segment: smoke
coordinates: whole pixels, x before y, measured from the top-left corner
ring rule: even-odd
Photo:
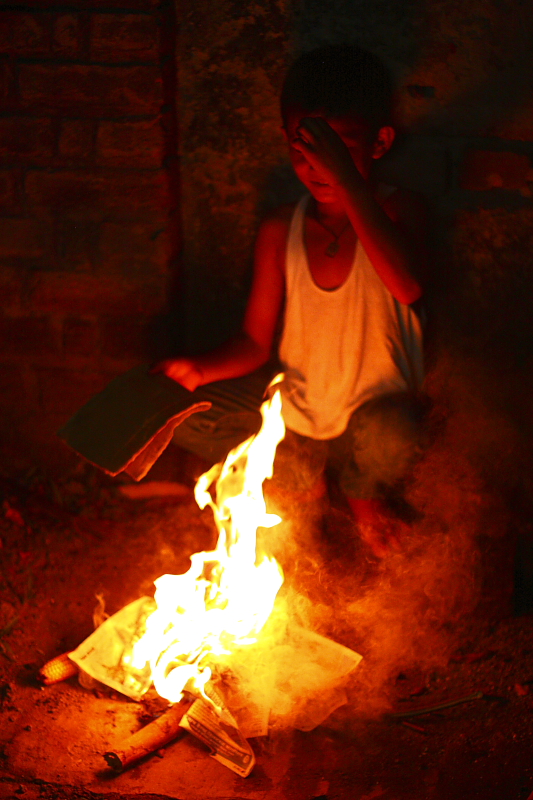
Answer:
[[[509,513],[506,495],[520,466],[515,463],[520,449],[515,427],[499,406],[487,403],[487,379],[469,358],[456,354],[442,357],[430,376],[427,387],[433,401],[431,442],[412,474],[404,495],[415,520],[402,540],[402,549],[379,561],[371,556],[358,536],[356,524],[344,509],[327,509],[323,500],[289,502],[286,493],[282,498],[270,497],[270,503],[285,521],[265,535],[264,546],[281,562],[286,574],[285,597],[293,622],[332,638],[364,656],[350,680],[347,713],[352,719],[372,717],[390,709],[395,697],[395,682],[401,673],[417,673],[424,681],[435,668],[445,668],[452,653],[498,614],[509,614],[512,589],[512,543],[509,538]],[[297,697],[309,694],[305,680],[290,687]]]

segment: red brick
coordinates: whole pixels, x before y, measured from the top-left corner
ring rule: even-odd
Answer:
[[[71,369],[38,369],[37,374],[39,387],[40,405],[45,412],[50,412],[72,414],[88,401],[92,396],[102,390],[110,380],[110,376],[100,372],[83,372]]]
[[[50,321],[47,317],[0,317],[0,337],[3,352],[9,355],[37,355],[46,354],[57,351],[57,347]]]
[[[21,205],[19,175],[15,170],[5,169],[0,171],[0,213],[17,214],[21,212]]]
[[[40,258],[49,251],[51,243],[51,229],[48,222],[30,219],[0,218],[0,257],[35,258]]]
[[[163,282],[149,281],[141,282],[127,281],[123,278],[100,275],[88,275],[81,273],[49,272],[42,271],[33,274],[33,282],[27,297],[28,306],[36,313],[68,313],[73,315],[90,316],[97,314],[114,314],[121,315],[150,314],[159,311],[163,305],[165,297]]]
[[[19,409],[26,404],[26,395],[24,383],[19,366],[10,364],[0,364],[0,408],[2,408],[2,423],[5,423],[4,412],[7,411],[11,414],[14,409]]]
[[[110,358],[121,359],[130,357],[141,359],[146,358],[148,318],[133,318],[129,316],[105,318],[101,324],[102,348],[102,354]]]
[[[160,274],[164,273],[167,265],[166,260],[167,255],[166,248],[167,244],[165,232],[152,225],[122,225],[110,223],[104,223],[101,228],[100,251],[100,265],[107,272],[120,272],[126,276],[147,275],[151,273]]]
[[[505,114],[499,114],[484,132],[484,135],[495,137],[502,139],[524,141],[530,143],[533,139],[533,105],[529,102],[523,102],[514,106]]]
[[[158,56],[159,36],[159,30],[155,17],[148,14],[93,14],[91,22],[90,53],[93,60],[119,61],[130,60],[157,60]]]
[[[96,123],[92,120],[78,119],[65,119],[61,121],[61,126],[58,150],[60,157],[70,160],[86,161],[92,156],[94,145]]]
[[[126,122],[104,121],[99,123],[96,145],[97,151],[96,157],[97,163],[118,166],[136,166],[140,168],[161,167],[163,158],[163,133],[158,117],[148,121],[136,122]]]
[[[52,154],[53,144],[53,133],[50,119],[23,117],[5,117],[0,119],[0,157],[4,158],[43,163],[48,163]]]
[[[467,154],[464,162],[460,182],[462,188],[469,190],[485,190],[495,188],[501,188],[511,190],[528,189],[528,180],[531,181],[531,164],[529,156],[508,151],[490,151],[470,150]]]
[[[54,20],[52,35],[52,47],[55,54],[61,55],[67,57],[73,57],[79,54],[82,44],[82,34],[79,16],[74,14],[62,14]]]
[[[103,218],[117,220],[161,221],[166,218],[169,205],[168,188],[165,174],[161,172],[153,173],[110,173],[103,171],[91,172],[65,170],[53,172],[29,171],[26,180],[26,193],[30,207],[44,210],[53,209],[65,211],[71,219],[99,220]]]
[[[162,82],[159,68],[152,66],[116,66],[78,65],[20,64],[19,69],[19,87],[21,102],[27,106],[58,110],[66,110],[70,112],[75,108],[96,116],[107,113],[118,115],[123,113],[146,114],[157,113],[162,101]]]
[[[77,9],[90,11],[99,10],[106,10],[111,7],[114,9],[123,9],[139,11],[146,11],[152,9],[156,9],[161,5],[161,0],[76,0],[75,5]],[[24,6],[28,8],[34,8],[40,11],[47,8],[56,9],[59,4],[57,0],[24,0]]]
[[[59,266],[67,271],[90,272],[97,261],[97,247],[99,235],[99,224],[82,219],[74,220],[62,218],[57,226]]]
[[[51,18],[49,14],[35,14],[20,12],[11,12],[0,15],[0,52],[7,53],[15,53],[19,56],[26,56],[47,55],[50,50],[50,26]]]
[[[77,317],[69,317],[64,320],[62,338],[63,346],[63,350],[66,355],[89,356],[95,353],[98,341],[98,328],[94,319],[89,319]]]
[[[14,65],[10,62],[7,61],[0,63],[0,98],[6,106],[6,103],[14,101],[16,81],[14,71]]]
[[[22,295],[25,276],[23,271],[17,268],[8,269],[4,264],[0,273],[0,307],[6,312],[16,312],[20,310],[21,299]]]

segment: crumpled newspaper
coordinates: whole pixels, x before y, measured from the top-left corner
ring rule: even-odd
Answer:
[[[135,670],[125,664],[125,660],[131,654],[134,644],[143,634],[147,617],[155,610],[156,604],[153,598],[144,596],[125,606],[107,619],[86,639],[73,652],[69,653],[69,658],[76,663],[81,670],[96,680],[135,700],[139,701],[152,684],[151,670],[148,664],[143,670]]]
[[[237,647],[231,655],[222,657],[214,665],[214,681],[207,683],[206,692],[211,702],[199,697],[183,718],[182,725],[211,748],[212,756],[243,777],[249,774],[255,762],[253,751],[245,739],[267,735],[270,724],[310,731],[320,724],[335,710],[345,704],[347,698],[343,688],[347,677],[357,666],[362,658],[359,654],[314,632],[298,626],[285,626],[282,631],[265,632],[255,644]],[[134,644],[144,632],[146,619],[157,607],[152,597],[141,597],[105,620],[69,657],[85,674],[138,702],[153,684],[149,664],[142,669],[134,669],[127,663]]]

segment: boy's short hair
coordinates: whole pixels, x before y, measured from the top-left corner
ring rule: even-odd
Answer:
[[[329,116],[342,116],[353,113],[367,121],[375,131],[385,125],[391,124],[393,88],[389,71],[377,56],[355,45],[344,44],[324,46],[301,55],[288,70],[282,89],[280,101],[282,117],[285,125],[289,113],[294,109],[310,112],[322,111]]]

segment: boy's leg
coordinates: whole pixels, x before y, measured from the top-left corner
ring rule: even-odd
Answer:
[[[321,498],[325,493],[326,487],[324,475],[328,449],[327,442],[315,440],[298,434],[287,429],[284,438],[277,447],[274,465],[274,474],[270,483],[272,490],[298,501],[302,502]]]
[[[268,532],[268,548],[283,565],[286,576],[296,581],[295,586],[300,586],[299,581],[310,571],[316,573],[318,566],[316,560],[316,545],[321,538],[323,516],[326,509],[327,490],[324,475],[327,453],[327,443],[313,440],[286,429],[285,437],[277,447],[272,480],[264,481],[263,488],[268,512],[279,515],[284,522]]]
[[[191,393],[191,402],[209,400],[213,406],[207,411],[191,415],[174,431],[173,442],[186,450],[202,457],[212,464],[223,461],[230,450],[259,430],[261,425],[260,407],[264,397],[265,390],[276,371],[270,364],[244,377],[207,384]]]
[[[337,452],[343,456],[340,482],[358,522],[361,534],[376,555],[382,556],[398,545],[398,533],[401,533],[402,523],[391,512],[384,499],[398,489],[423,450],[424,421],[427,410],[427,400],[407,393],[397,393],[376,398],[366,403],[354,412],[345,433],[336,443]]]

